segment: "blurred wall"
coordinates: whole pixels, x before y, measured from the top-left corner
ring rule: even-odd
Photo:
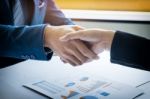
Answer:
[[[77,24],[88,28],[103,28],[108,29],[119,30],[124,31],[137,35],[145,37],[150,39],[150,24],[146,23],[131,23],[115,22],[98,22],[92,21],[94,22],[90,21],[85,21],[79,20],[81,21],[73,21]]]
[[[60,8],[65,9],[79,9],[94,10],[112,10],[119,11],[117,10],[121,11],[119,10],[124,11],[148,11],[149,13],[150,9],[150,0],[55,0],[57,4],[58,4]]]

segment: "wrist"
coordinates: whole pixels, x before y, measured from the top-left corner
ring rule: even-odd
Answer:
[[[103,36],[105,44],[105,50],[106,50],[110,51],[113,40],[114,36],[116,31],[111,30],[107,30],[104,34]]]
[[[50,40],[49,36],[50,32],[51,28],[50,30],[51,26],[50,25],[46,25],[44,31],[44,47],[49,47],[49,38]]]

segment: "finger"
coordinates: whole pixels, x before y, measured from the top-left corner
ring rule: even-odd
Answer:
[[[94,36],[93,38],[93,34],[90,33],[93,33],[86,30],[80,30],[78,31],[72,32],[65,35],[59,38],[60,41],[67,41],[72,40],[79,39],[83,41],[91,42],[95,42],[99,41],[100,38],[97,39],[97,35],[96,37]]]
[[[86,62],[88,58],[86,56],[82,55],[82,52],[81,54],[79,50],[75,50],[73,53],[74,56],[79,60],[80,60],[81,64],[80,65],[84,63],[86,63]]]
[[[65,61],[73,66],[76,66],[76,64],[69,60],[65,59]]]
[[[79,40],[75,40],[74,44],[80,52],[80,53],[90,59],[99,59],[99,56],[98,58],[97,54],[96,54],[92,51],[88,49],[90,48],[87,48],[87,47],[84,43]]]
[[[60,58],[61,61],[66,64],[68,62],[66,61],[62,58]]]
[[[85,62],[88,63],[94,61],[91,59],[89,59]],[[100,57],[99,58],[100,60]]]
[[[68,61],[66,62],[73,66],[76,66],[76,64],[69,60],[65,60]]]
[[[75,56],[79,61],[80,59],[80,61],[82,64],[86,62],[87,61],[87,57],[86,57],[80,53],[80,52],[77,48],[73,47],[71,48],[65,48],[66,50],[67,51],[71,54]],[[74,45],[74,42],[71,43]]]
[[[80,65],[83,64],[74,56],[70,54],[66,54],[68,55],[65,55],[65,59],[69,61],[68,62],[71,64]]]

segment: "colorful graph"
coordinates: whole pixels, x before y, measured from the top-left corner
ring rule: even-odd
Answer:
[[[66,84],[65,87],[70,87],[76,84],[74,83],[76,82],[70,82]]]
[[[110,93],[100,90],[96,92],[98,93],[98,94],[102,96],[109,96],[110,94]]]
[[[62,97],[61,95],[62,99],[67,99],[77,95],[81,93],[79,93],[74,91],[69,91],[69,94],[66,96],[62,95]]]
[[[93,96],[84,96],[79,99],[99,99],[97,97]]]

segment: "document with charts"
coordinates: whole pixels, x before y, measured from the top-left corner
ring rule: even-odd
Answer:
[[[73,73],[68,76],[68,75],[65,77],[61,79],[49,80],[42,80],[31,82],[28,83],[23,85],[23,86],[33,90],[42,94],[49,97],[56,99],[132,99],[139,96],[143,94],[144,93],[140,90],[134,87],[128,85],[113,81],[109,80],[99,77],[94,76],[86,73],[83,73],[76,71],[73,76]]]

